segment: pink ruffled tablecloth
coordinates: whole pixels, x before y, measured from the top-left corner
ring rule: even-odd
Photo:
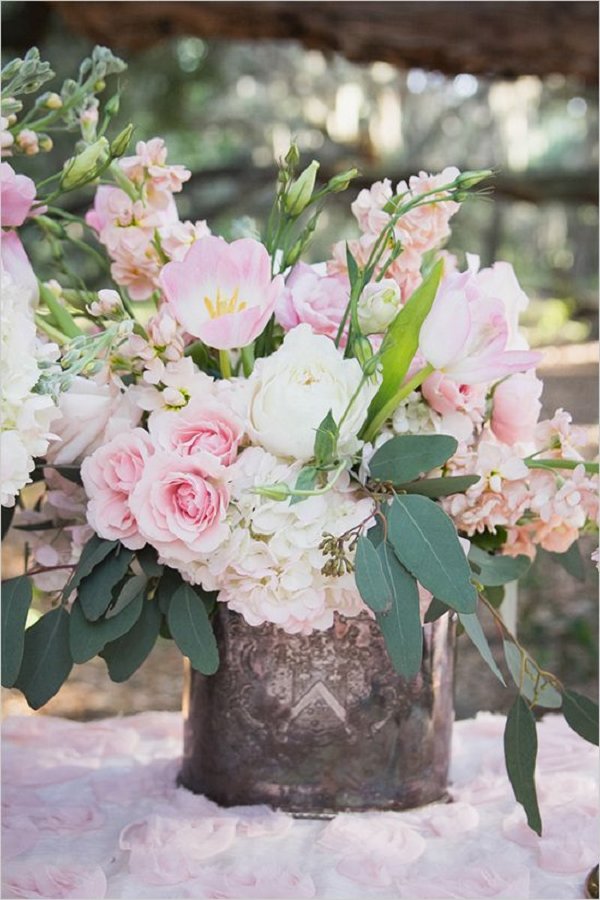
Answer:
[[[545,831],[541,839],[527,829],[522,812],[513,800],[504,769],[502,750],[503,717],[489,714],[455,724],[451,775],[453,803],[442,803],[403,813],[343,814],[330,821],[298,820],[262,807],[224,809],[175,785],[182,740],[181,717],[174,713],[149,713],[82,724],[43,716],[8,717],[3,724],[3,897],[60,898],[377,898],[583,898],[584,880],[597,858],[597,751],[568,730],[561,717],[547,716],[539,729],[538,790]]]

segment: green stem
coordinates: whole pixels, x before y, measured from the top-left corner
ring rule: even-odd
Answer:
[[[404,399],[425,381],[434,370],[433,365],[427,364],[423,369],[419,370],[408,382],[404,383],[392,398],[385,404],[368,425],[363,435],[363,439],[368,442],[372,442],[379,429],[387,419],[394,411],[402,400]]]
[[[343,460],[334,471],[333,478],[324,487],[311,490],[295,489],[281,483],[282,487],[286,487],[286,494],[281,496],[280,500],[285,500],[292,496],[305,497],[317,496],[325,494],[331,491],[343,473],[348,467],[348,460]],[[254,488],[250,492],[254,494],[270,497],[273,486],[266,485]]]
[[[598,474],[599,470],[599,463],[583,461],[559,459],[550,459],[552,458],[542,459],[528,458],[524,460],[527,467],[533,469],[537,468],[549,470],[560,469],[574,470],[579,466],[583,465],[587,473],[594,474]]]
[[[219,362],[221,374],[223,379],[228,379],[232,377],[232,372],[230,360],[227,350],[219,349]]]
[[[253,370],[255,360],[254,357],[254,348],[252,343],[241,349],[241,357],[244,376],[249,377]]]
[[[58,344],[63,345],[69,343],[69,338],[65,337],[61,332],[46,321],[40,314],[36,313],[35,318],[36,325]]]

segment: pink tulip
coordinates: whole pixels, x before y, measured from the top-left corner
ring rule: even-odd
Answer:
[[[533,441],[535,428],[541,409],[541,404],[539,400],[543,387],[542,382],[532,373],[520,373],[512,376],[499,384],[494,391],[491,424],[492,430],[498,439],[508,444]]]
[[[494,381],[514,372],[519,372],[535,367],[542,354],[525,350],[506,350],[510,334],[507,306],[502,298],[486,293],[476,273],[468,272],[448,276],[443,280],[431,310],[422,326],[419,339],[419,349],[429,364],[462,384],[474,384]]]
[[[247,346],[262,332],[271,316],[283,286],[282,276],[271,279],[269,255],[263,245],[253,239],[240,239],[229,244],[220,238],[208,236],[195,242],[182,262],[170,262],[163,269],[160,276],[160,284],[176,318],[188,333],[202,340],[207,346],[224,350]]]
[[[7,163],[0,163],[0,222],[3,227],[16,227],[22,225],[29,213],[36,194],[36,188],[34,182],[28,177],[20,174],[16,174],[11,165]]]

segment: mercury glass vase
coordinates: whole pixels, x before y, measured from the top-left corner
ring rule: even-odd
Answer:
[[[366,613],[356,618],[337,617],[331,629],[306,636],[288,634],[272,625],[249,627],[241,616],[221,606],[214,622],[222,662],[216,675],[206,677],[187,666],[184,693],[184,757],[178,783],[225,806],[260,804],[306,816],[328,816],[342,811],[401,810],[443,799],[446,790],[453,716],[454,624],[447,615],[423,629],[424,652],[420,674],[407,682],[391,666],[378,625]]]

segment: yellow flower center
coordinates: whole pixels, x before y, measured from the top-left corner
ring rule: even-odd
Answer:
[[[221,296],[221,289],[217,287],[216,298],[212,299],[207,296],[204,297],[204,304],[211,319],[219,318],[224,315],[240,312],[247,307],[247,303],[239,299],[239,288],[236,288],[233,293],[229,298]]]

